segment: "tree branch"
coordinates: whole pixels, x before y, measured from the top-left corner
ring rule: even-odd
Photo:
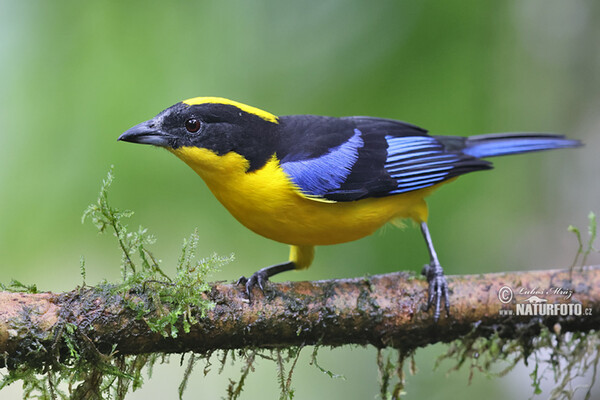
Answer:
[[[412,274],[401,272],[362,278],[309,282],[268,283],[264,295],[255,290],[252,304],[245,299],[242,287],[230,284],[215,284],[210,292],[204,295],[217,305],[204,317],[196,316],[199,322],[192,325],[189,333],[180,332],[177,338],[165,337],[150,330],[143,318],[136,318],[135,312],[124,306],[125,302],[148,301],[149,288],[143,293],[130,293],[123,297],[98,288],[84,287],[65,293],[41,293],[35,294],[0,292],[0,366],[13,366],[22,364],[45,365],[68,350],[59,338],[67,325],[90,350],[88,356],[100,356],[115,350],[122,355],[157,352],[174,353],[189,351],[199,352],[246,347],[277,348],[296,345],[320,344],[330,346],[349,344],[371,344],[380,348],[389,346],[407,350],[438,342],[449,342],[471,332],[486,336],[496,333],[505,338],[535,336],[541,324],[563,331],[587,331],[600,328],[600,265],[574,270],[571,281],[569,270],[551,270],[460,276],[448,276],[451,306],[449,319],[443,315],[438,323],[434,323],[431,312],[422,311],[428,284]],[[582,304],[564,308],[574,312],[581,311],[582,315],[509,316],[516,311],[517,304],[525,304],[533,294],[549,303]],[[504,305],[497,295],[503,286],[511,288],[515,297]]]

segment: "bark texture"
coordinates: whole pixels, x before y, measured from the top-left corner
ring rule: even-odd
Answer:
[[[402,272],[361,278],[310,282],[268,283],[264,294],[255,289],[252,304],[246,300],[241,286],[229,284],[215,284],[207,296],[217,305],[187,333],[181,331],[177,338],[167,338],[150,330],[145,321],[124,305],[124,301],[144,301],[148,293],[130,293],[124,298],[96,288],[87,287],[64,293],[46,293],[32,294],[0,292],[0,356],[0,366],[15,366],[25,363],[43,366],[52,357],[67,351],[60,338],[67,324],[75,328],[76,337],[90,349],[90,357],[110,353],[114,345],[121,355],[157,352],[175,353],[188,351],[203,352],[219,349],[250,347],[268,348],[315,344],[338,346],[346,344],[370,344],[380,348],[389,346],[408,350],[438,342],[448,342],[474,331],[485,337],[497,332],[503,337],[535,336],[540,323],[564,331],[587,331],[600,329],[600,265],[575,270],[571,276],[569,270],[553,270],[501,273],[463,276],[448,276],[451,306],[449,318],[443,314],[438,324],[433,321],[432,312],[423,312],[428,283],[410,274]],[[581,315],[515,315],[517,304],[529,304],[532,294],[548,303],[581,304],[569,308],[573,311],[581,310]],[[510,299],[506,288],[511,289],[514,296]]]

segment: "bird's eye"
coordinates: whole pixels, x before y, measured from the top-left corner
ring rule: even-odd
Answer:
[[[192,118],[193,119],[188,119],[185,123],[185,127],[187,131],[192,133],[197,132],[200,128],[200,122],[198,119]]]

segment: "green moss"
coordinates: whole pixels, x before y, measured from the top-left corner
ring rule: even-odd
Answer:
[[[111,168],[102,184],[98,199],[85,210],[81,221],[91,220],[100,233],[112,232],[122,256],[122,281],[115,283],[103,283],[95,287],[86,287],[86,265],[83,256],[80,262],[80,271],[83,282],[77,293],[93,292],[109,296],[116,296],[123,301],[124,306],[136,312],[136,318],[146,321],[150,329],[165,336],[177,337],[181,328],[185,332],[215,306],[200,295],[210,290],[206,277],[233,258],[214,256],[197,261],[198,232],[194,231],[183,243],[182,250],[172,278],[160,268],[160,262],[149,249],[156,239],[143,227],[131,232],[123,221],[133,216],[133,212],[128,210],[122,211],[111,206],[108,200],[108,192],[114,178]],[[52,339],[44,338],[29,330],[26,343],[19,343],[19,351],[11,360],[6,357],[3,364],[8,368],[8,373],[0,380],[0,389],[16,382],[22,382],[24,399],[124,399],[127,393],[143,385],[143,370],[151,374],[153,365],[160,357],[154,354],[131,356],[118,356],[114,348],[106,354],[99,351],[84,332],[61,316],[63,320],[58,323]],[[14,281],[7,285],[0,284],[1,291],[37,293],[37,287]],[[181,396],[194,363],[185,374],[180,391]],[[127,296],[128,293],[137,293],[145,296]]]
[[[558,323],[551,329],[535,321],[522,325],[521,334],[517,333],[517,339],[502,338],[497,331],[487,338],[475,329],[471,333],[449,345],[446,353],[438,358],[436,368],[443,360],[449,360],[455,364],[449,370],[454,371],[464,366],[469,368],[469,383],[476,372],[492,377],[503,377],[522,361],[527,365],[533,360],[534,366],[530,376],[532,381],[533,395],[542,394],[540,381],[552,374],[555,385],[548,397],[554,399],[571,399],[576,391],[583,389],[590,393],[593,382],[588,387],[570,387],[571,382],[597,368],[600,356],[600,332],[592,331],[586,333],[576,332],[562,333]]]
[[[129,232],[123,220],[133,216],[133,211],[128,210],[122,211],[112,207],[108,201],[108,191],[114,179],[111,169],[102,184],[97,202],[88,206],[83,215],[82,222],[89,218],[101,233],[112,230],[122,254],[122,282],[109,286],[112,294],[125,294],[130,291],[149,294],[150,304],[138,301],[125,300],[125,306],[137,312],[137,317],[145,320],[152,331],[176,338],[179,333],[179,325],[188,334],[191,325],[199,322],[192,312],[192,308],[199,312],[198,317],[203,318],[210,309],[214,308],[214,304],[202,298],[201,294],[210,290],[210,286],[207,282],[207,276],[233,259],[229,257],[219,257],[214,255],[209,258],[198,261],[196,255],[198,244],[198,231],[194,231],[188,239],[184,239],[181,253],[176,268],[175,276],[171,279],[160,267],[160,262],[148,248],[157,241],[141,225],[135,232]],[[85,281],[85,269],[82,261],[82,276]]]
[[[569,225],[568,230],[575,234],[578,244],[578,249],[575,257],[571,266],[571,270],[577,265],[579,260],[581,259],[581,265],[585,265],[588,257],[591,252],[595,251],[597,252],[598,250],[594,248],[594,243],[597,237],[597,218],[595,212],[590,212],[588,215],[588,241],[584,244],[580,230],[576,227],[572,225]]]
[[[39,293],[36,284],[28,285],[24,284],[18,281],[13,279],[8,285],[6,285],[0,282],[0,290],[2,291],[13,292],[18,293],[16,292],[27,293]]]
[[[379,372],[380,396],[381,400],[394,399],[399,399],[406,394],[405,387],[405,376],[404,369],[407,360],[410,360],[410,370],[412,375],[416,372],[416,368],[414,360],[414,350],[386,349],[377,349],[377,365]]]

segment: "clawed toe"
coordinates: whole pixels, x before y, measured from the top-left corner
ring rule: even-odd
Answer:
[[[264,289],[266,282],[268,282],[270,277],[283,272],[295,269],[296,267],[293,261],[290,261],[285,263],[275,265],[264,268],[254,273],[248,279],[244,276],[239,278],[236,284],[245,286],[245,290],[248,300],[252,301],[252,291],[256,285],[264,294]]]
[[[252,300],[252,291],[257,285],[259,289],[264,293],[264,288],[265,284],[268,280],[268,274],[264,270],[260,270],[251,275],[249,279],[243,276],[239,278],[236,284],[239,285],[244,285],[246,294],[249,300]]]
[[[444,300],[444,307],[446,311],[446,315],[449,316],[449,293],[448,284],[442,268],[439,264],[431,264],[423,266],[422,275],[426,276],[426,277],[429,284],[427,304],[424,311],[428,311],[435,303],[434,312],[434,319],[437,323],[441,314],[441,305],[442,297]]]

